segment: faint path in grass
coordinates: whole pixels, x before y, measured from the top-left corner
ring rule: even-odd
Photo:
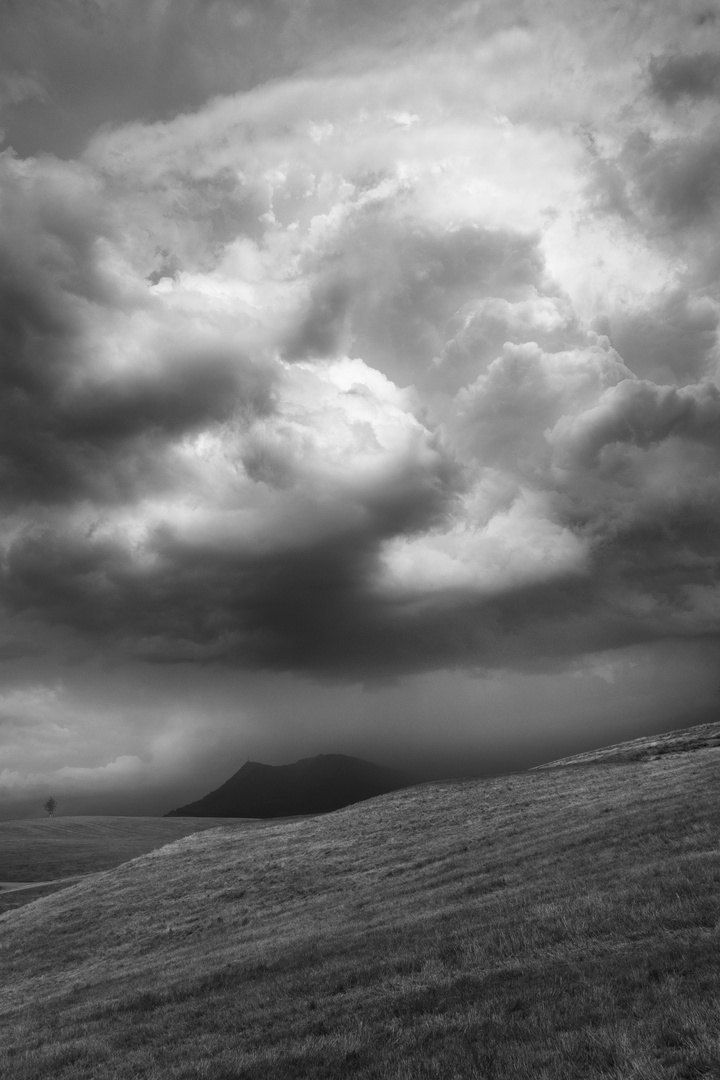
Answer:
[[[297,818],[267,820],[231,818],[171,818],[104,816],[63,816],[50,818],[20,819],[0,823],[0,915],[92,877],[99,872],[106,871],[193,834],[223,827],[241,831],[254,831],[279,822],[301,820]]]
[[[82,874],[39,882],[14,882],[0,881],[0,917],[6,912],[14,910],[40,898],[62,890],[94,876],[94,874]]]
[[[0,892],[5,891],[16,891],[37,888],[52,885],[56,885],[72,883],[76,882],[90,875],[75,875],[67,877],[37,882],[30,882],[24,881],[20,882],[0,881]]]
[[[0,881],[37,883],[82,876],[101,870],[107,870],[193,833],[229,825],[240,828],[251,828],[265,823],[240,819],[127,817],[117,816],[63,816],[50,818],[23,819],[0,822]]]

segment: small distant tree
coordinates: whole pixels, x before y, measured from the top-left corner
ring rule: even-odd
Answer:
[[[50,796],[44,804],[44,808],[49,816],[53,816],[54,812],[56,808],[56,801],[53,796]]]

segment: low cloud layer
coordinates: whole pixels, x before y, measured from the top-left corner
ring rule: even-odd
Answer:
[[[505,6],[407,4],[391,18],[381,6],[270,4],[104,4],[54,8],[50,22],[31,18],[33,5],[4,14],[9,65],[0,104],[7,139],[0,160],[0,606],[0,663],[56,654],[60,639],[78,662],[157,665],[213,664],[218,670],[287,673],[341,684],[449,671],[469,673],[561,671],[605,651],[675,642],[717,643],[720,626],[720,394],[718,379],[719,62],[706,45],[711,9],[687,4],[634,5],[602,23],[592,7],[550,4],[526,15]],[[133,754],[113,757],[131,772]]]

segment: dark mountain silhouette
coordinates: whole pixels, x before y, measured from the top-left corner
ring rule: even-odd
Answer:
[[[224,784],[199,800],[170,812],[167,816],[193,816],[270,818],[327,812],[411,785],[414,780],[399,771],[341,754],[327,754],[300,760],[290,765],[272,766],[249,761]]]

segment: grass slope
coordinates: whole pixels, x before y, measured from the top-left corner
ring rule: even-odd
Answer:
[[[647,736],[556,760],[536,767],[541,769],[575,765],[584,765],[598,763],[614,763],[652,760],[667,754],[687,753],[698,749],[720,747],[720,721],[677,730],[657,735]]]
[[[427,784],[306,821],[195,834],[0,918],[0,1074],[18,1080],[167,1080],[264,1080],[484,1078],[523,1080],[679,1080],[720,1075],[718,1000],[720,992],[720,804],[720,750],[706,749],[641,763],[538,771],[508,777]]]

